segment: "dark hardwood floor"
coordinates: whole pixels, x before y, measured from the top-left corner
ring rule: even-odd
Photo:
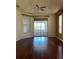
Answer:
[[[32,38],[22,39],[16,42],[16,59],[63,59],[63,43],[56,38],[54,37],[36,37]]]

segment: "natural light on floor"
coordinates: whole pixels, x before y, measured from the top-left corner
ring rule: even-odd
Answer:
[[[47,44],[47,37],[35,37],[33,42],[34,50],[38,52],[42,52],[46,50]]]

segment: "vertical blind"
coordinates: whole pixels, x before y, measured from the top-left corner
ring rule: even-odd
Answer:
[[[46,20],[42,21],[44,20],[41,21],[37,20],[39,21],[34,21],[34,36],[47,36],[47,21]]]
[[[30,32],[30,17],[28,16],[24,16],[23,25],[24,23],[24,32]]]
[[[59,32],[61,35],[62,31],[62,13],[59,17]]]

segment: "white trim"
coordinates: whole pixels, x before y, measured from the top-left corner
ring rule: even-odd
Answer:
[[[59,39],[62,43],[63,41],[61,38],[57,37],[55,38]]]

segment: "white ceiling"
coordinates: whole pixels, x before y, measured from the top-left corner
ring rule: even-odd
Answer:
[[[62,6],[63,4],[63,0],[16,0],[16,4],[20,6],[18,9],[22,12],[20,13],[26,14],[27,13],[35,15],[39,15],[37,14],[42,15],[47,15],[56,13]],[[40,7],[45,6],[46,6],[45,11],[38,10],[36,7],[36,5],[37,3]]]

